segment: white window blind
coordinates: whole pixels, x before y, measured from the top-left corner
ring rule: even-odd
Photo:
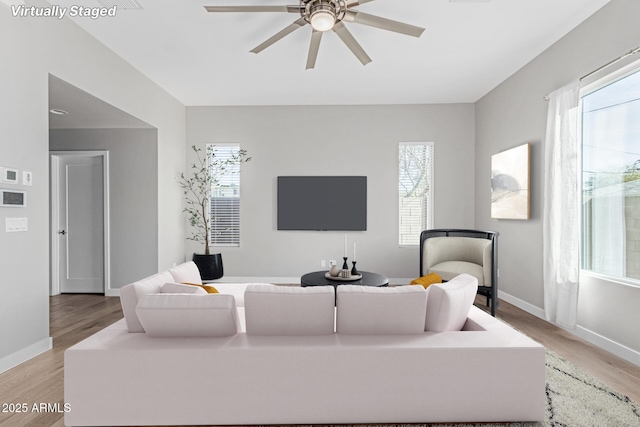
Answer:
[[[207,144],[211,147],[208,151],[212,183],[210,203],[210,246],[240,246],[240,165],[232,160],[237,157],[240,151],[239,144]]]
[[[432,228],[433,216],[433,143],[399,143],[399,178],[398,182],[399,196],[398,201],[399,223],[399,246],[419,245],[419,238],[422,230]]]

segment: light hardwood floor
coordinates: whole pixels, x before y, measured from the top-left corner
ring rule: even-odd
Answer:
[[[45,427],[63,427],[63,413],[55,411],[55,407],[47,408],[55,412],[37,412],[33,410],[34,404],[58,404],[63,411],[63,354],[67,348],[123,317],[119,299],[95,295],[59,295],[50,298],[50,333],[53,339],[53,349],[0,375],[0,402],[3,406],[11,404],[26,404],[26,413],[0,413],[0,427],[40,426]],[[497,316],[599,379],[618,392],[628,396],[636,402],[640,402],[640,367],[627,362],[560,329],[501,300]],[[476,305],[483,307],[484,298],[479,297]]]

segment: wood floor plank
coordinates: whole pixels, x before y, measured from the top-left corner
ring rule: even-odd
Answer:
[[[50,335],[53,339],[53,349],[38,356],[0,375],[0,403],[27,404],[28,413],[0,413],[0,427],[42,426],[47,427],[57,426],[63,427],[63,413],[58,411],[64,408],[63,370],[64,350],[123,317],[119,298],[111,298],[100,295],[59,295],[50,298]],[[44,412],[33,410],[43,408],[41,404],[46,404]]]
[[[71,346],[123,317],[119,298],[107,297],[100,295],[58,295],[50,298],[50,334],[53,339],[53,349],[38,356],[0,375],[0,403],[27,403],[28,413],[0,413],[0,427],[21,427],[25,426],[63,427],[63,413],[31,411],[33,404],[57,404],[63,409],[64,389],[64,351]],[[500,301],[497,316],[608,385],[618,392],[628,396],[636,402],[640,402],[640,367],[625,361],[575,336],[504,301]],[[485,310],[484,298],[479,298],[476,304]]]
[[[586,372],[602,381],[613,389],[640,403],[640,367],[610,353],[605,350],[578,337],[565,330],[522,310],[504,301],[500,301],[497,316],[517,329],[542,344],[549,349],[570,361]]]

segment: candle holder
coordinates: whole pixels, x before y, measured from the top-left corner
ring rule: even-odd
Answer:
[[[356,261],[352,261],[353,267],[351,271],[351,275],[358,275],[360,274],[357,269],[356,266]]]
[[[346,257],[343,257],[344,262],[343,263],[342,269],[345,270],[345,269],[348,270],[349,268],[347,262],[348,257],[344,256]]]

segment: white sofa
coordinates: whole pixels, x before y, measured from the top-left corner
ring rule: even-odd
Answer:
[[[123,287],[121,297],[126,317],[65,351],[65,401],[72,409],[64,415],[66,426],[299,424],[482,422],[542,421],[545,413],[545,354],[544,347],[472,305],[477,279],[463,275],[441,285],[432,285],[427,292],[420,286],[379,288],[342,285],[336,290],[332,287],[291,287],[251,284],[234,288],[218,295],[159,293],[164,286],[166,292],[183,288],[159,283],[164,280],[183,281],[170,273]],[[244,292],[241,307],[232,294],[242,288]],[[189,264],[178,269],[189,271]]]

